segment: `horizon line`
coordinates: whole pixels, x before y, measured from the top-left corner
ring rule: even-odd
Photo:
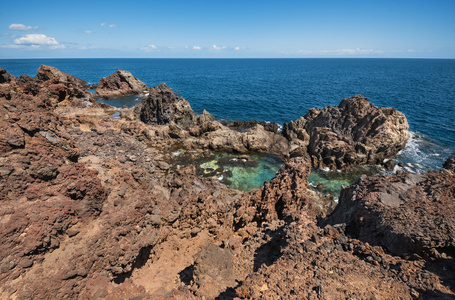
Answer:
[[[23,60],[42,59],[444,59],[449,60],[455,59],[455,57],[28,57],[26,58],[0,58],[0,60],[18,60],[25,59]]]

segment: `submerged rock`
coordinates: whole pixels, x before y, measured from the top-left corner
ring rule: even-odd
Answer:
[[[96,93],[98,96],[106,99],[110,99],[118,97],[140,94],[147,90],[147,85],[143,82],[133,76],[130,72],[119,69],[117,69],[115,73],[112,74],[107,77],[103,77],[100,81],[96,87]]]
[[[330,106],[320,109],[310,109],[309,113],[297,120],[284,125],[283,134],[289,140],[300,145],[307,146],[313,165],[319,168],[328,167],[332,169],[343,169],[368,164],[380,164],[384,159],[395,155],[404,148],[409,137],[409,127],[406,117],[400,112],[393,108],[376,107],[366,98],[361,95],[356,95],[342,100],[336,108]]]

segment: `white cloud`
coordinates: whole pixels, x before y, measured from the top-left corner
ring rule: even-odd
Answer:
[[[193,46],[192,49],[195,50],[200,50],[203,49],[199,46]]]
[[[107,26],[111,28],[116,27],[117,27],[117,24],[109,24],[104,22],[100,24],[102,27],[105,26]]]
[[[221,46],[213,45],[212,44],[211,49],[216,50],[221,50],[227,48],[225,46]]]
[[[38,26],[33,26],[35,27],[30,26],[27,26],[23,24],[11,24],[8,28],[11,30],[15,30],[26,31],[34,29],[38,29]]]
[[[21,45],[44,45],[48,46],[51,45],[55,46],[60,44],[54,39],[56,38],[49,37],[43,34],[28,34],[26,35],[21,37],[14,40],[14,44]]]
[[[93,31],[91,30],[85,30],[84,33],[89,34],[93,33]]]
[[[332,54],[339,55],[358,55],[379,54],[385,52],[381,50],[368,49],[356,48],[351,48],[353,49],[348,49],[328,50],[301,50],[297,51],[298,53],[305,54],[319,54],[328,55]]]
[[[156,51],[159,49],[156,45],[152,44],[151,44],[149,45],[148,45],[142,48],[141,49],[147,52]]]
[[[239,51],[240,49],[240,47],[235,47],[234,50]]]

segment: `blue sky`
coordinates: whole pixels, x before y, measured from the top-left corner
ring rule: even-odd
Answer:
[[[31,1],[4,1],[0,8],[0,58],[147,57],[171,58],[176,57],[190,58],[207,57],[259,57],[287,58],[302,57],[396,57],[455,58],[455,0],[373,1],[315,1],[293,1],[289,0],[271,1],[236,0],[222,1],[179,0],[155,1]]]

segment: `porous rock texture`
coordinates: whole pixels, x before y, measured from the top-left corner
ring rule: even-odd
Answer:
[[[374,245],[382,245],[393,254],[409,257],[415,254],[425,256],[440,258],[440,252],[446,252],[455,253],[455,177],[453,173],[432,171],[424,174],[412,174],[404,172],[399,172],[393,176],[376,175],[369,177],[364,177],[356,184],[342,190],[340,197],[339,204],[330,218],[330,223],[345,223],[347,227],[347,232],[354,237],[368,242]]]
[[[190,104],[184,98],[180,97],[169,87],[165,83],[161,83],[158,87],[154,87],[150,90],[149,95],[142,100],[142,104],[140,112],[140,118],[144,123],[156,125],[175,124],[184,128],[188,128],[197,125],[198,117],[191,108]]]
[[[95,95],[106,99],[110,99],[118,97],[140,94],[144,93],[147,89],[147,85],[131,74],[130,72],[119,69],[117,69],[116,72],[106,77],[101,78],[99,82],[96,87],[96,93]]]
[[[306,115],[283,126],[283,135],[295,143],[307,147],[314,167],[322,168],[327,167],[331,169],[345,169],[356,166],[368,164],[373,165],[382,163],[385,158],[392,157],[404,148],[409,137],[409,126],[405,115],[392,108],[377,107],[370,103],[368,99],[361,95],[356,95],[342,100],[337,107],[330,106],[320,109],[310,109]]]
[[[185,144],[185,140],[210,139],[210,133],[225,128],[206,113],[188,131],[175,124],[147,125],[137,119],[137,109],[117,109],[107,106],[101,107],[90,98],[91,107],[70,106],[79,103],[72,90],[76,86],[52,79],[45,80],[24,76],[18,79],[8,76],[0,85],[0,298],[5,299],[276,299],[285,298],[308,299],[416,299],[449,299],[455,296],[455,269],[448,197],[453,197],[453,172],[447,169],[422,175],[399,175],[381,180],[391,186],[390,191],[376,185],[377,177],[367,178],[347,190],[357,190],[355,201],[372,199],[375,205],[357,220],[378,224],[385,219],[398,230],[405,227],[400,219],[417,222],[403,231],[422,246],[418,248],[407,247],[417,254],[411,257],[395,255],[388,239],[356,234],[349,220],[356,220],[357,212],[365,208],[346,205],[350,193],[346,191],[340,209],[347,206],[352,218],[334,221],[340,213],[334,213],[331,225],[326,225],[321,218],[333,208],[308,193],[308,178],[312,162],[301,147],[269,183],[248,193],[229,189],[217,180],[198,177],[193,163],[182,164],[174,160],[172,150],[181,149],[193,161],[202,155],[210,155],[210,150],[195,143]],[[387,203],[379,215],[374,211],[383,192]],[[414,213],[398,210],[408,198]],[[57,91],[64,91],[67,105],[63,108]],[[255,140],[254,128],[240,134]],[[420,209],[414,200],[421,196],[424,200]],[[422,211],[429,215],[426,221],[422,220]],[[380,191],[368,192],[370,186]],[[430,234],[425,226],[435,230]],[[110,116],[118,111],[120,117]],[[428,233],[428,239],[420,238]]]

